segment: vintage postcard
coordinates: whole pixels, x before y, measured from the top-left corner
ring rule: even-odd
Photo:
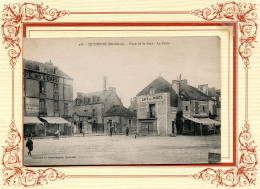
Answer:
[[[0,140],[1,145],[0,188],[31,187],[56,188],[186,188],[197,188],[236,187],[259,188],[258,162],[259,130],[257,126],[260,120],[259,89],[259,48],[257,31],[258,25],[259,3],[242,1],[210,1],[200,0],[195,2],[174,0],[166,0],[162,2],[129,0],[122,2],[117,0],[105,1],[91,1],[44,0],[40,3],[10,0],[0,2],[1,18],[0,68],[1,82],[0,111],[1,115]]]
[[[24,39],[23,44],[24,132],[24,162],[26,166],[34,165],[126,165],[179,164],[196,164],[221,163],[221,101],[220,78],[220,37],[213,37],[186,36],[184,37],[92,38],[48,39]]]

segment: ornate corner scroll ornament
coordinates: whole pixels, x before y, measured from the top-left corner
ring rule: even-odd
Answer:
[[[14,115],[14,93],[12,93],[12,116],[8,138],[5,142],[2,159],[3,171],[3,176],[4,184],[7,185],[19,186],[20,185],[27,187],[35,186],[45,184],[50,181],[54,181],[58,179],[64,179],[69,176],[52,168],[34,170],[24,167],[21,159],[19,155],[20,151],[21,151],[22,139],[21,135],[17,129],[15,122]],[[43,4],[29,3],[24,3],[22,4],[17,3],[4,6],[2,19],[4,23],[2,24],[1,28],[3,39],[3,43],[5,44],[5,48],[8,49],[8,55],[10,59],[9,64],[10,62],[12,73],[12,79],[14,79],[14,72],[15,66],[21,54],[20,38],[21,32],[21,23],[35,19],[49,21],[53,21],[59,18],[68,14],[68,11],[59,11],[56,9],[51,9],[47,6],[43,6]],[[14,86],[12,83],[12,91],[14,91]]]
[[[215,5],[213,5],[209,8],[205,8],[201,10],[199,10],[191,11],[191,14],[195,14],[193,15],[200,17],[205,20],[209,21],[226,19],[228,20],[235,21],[239,23],[239,30],[241,35],[239,39],[240,43],[239,48],[239,54],[241,57],[246,67],[248,68],[249,64],[250,64],[249,59],[251,55],[252,54],[251,49],[255,47],[256,40],[257,26],[256,22],[254,21],[257,19],[257,15],[256,11],[255,4],[237,3],[233,1],[232,2],[222,3],[218,3]]]
[[[250,125],[247,117],[248,113],[246,108],[246,115],[245,122],[240,133],[238,137],[239,145],[239,150],[241,154],[237,167],[226,170],[207,168],[191,176],[196,179],[201,179],[205,181],[211,181],[212,184],[215,183],[218,185],[234,187],[237,186],[242,186],[255,184],[256,177],[257,171],[256,166],[258,162],[255,144],[250,131]],[[207,21],[220,20],[224,19],[233,21],[238,22],[240,34],[239,41],[240,42],[238,50],[244,64],[246,73],[248,71],[250,63],[250,57],[252,53],[251,49],[255,47],[256,40],[257,26],[256,22],[257,16],[255,6],[256,5],[251,3],[247,4],[238,3],[234,2],[220,3],[213,5],[209,8],[205,8],[201,10],[191,11],[191,13],[202,18]],[[247,85],[245,90],[248,91]],[[246,102],[246,107],[249,105]]]
[[[5,48],[8,49],[8,55],[10,58],[10,64],[13,70],[21,53],[20,40],[20,36],[21,22],[24,22],[29,21],[34,19],[41,20],[50,21],[54,21],[59,18],[61,17],[69,14],[69,12],[64,10],[60,11],[54,8],[50,9],[49,8],[48,6],[43,6],[43,4],[29,3],[25,3],[21,4],[17,3],[12,4],[4,5],[3,13],[2,18],[3,22],[4,22],[1,27],[3,39],[3,43],[6,44]]]

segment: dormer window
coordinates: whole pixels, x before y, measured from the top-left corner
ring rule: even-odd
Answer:
[[[155,94],[155,90],[156,89],[152,88],[150,90],[150,95],[154,95]]]

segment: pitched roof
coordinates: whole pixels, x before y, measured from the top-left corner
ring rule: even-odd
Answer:
[[[206,101],[211,100],[215,100],[211,98],[207,95],[202,92],[196,88],[187,84],[187,83],[180,81],[180,98],[185,101],[192,100]]]
[[[105,102],[105,100],[114,92],[111,90],[105,90],[107,91],[102,91],[87,93],[81,93],[81,97],[78,96],[75,100],[79,99],[90,98],[92,100],[93,97],[98,97],[100,98],[98,102],[96,103],[101,103]],[[117,95],[116,92],[115,95]],[[120,99],[119,96],[118,98]],[[93,103],[92,101],[91,103]]]
[[[159,93],[163,93],[168,92],[170,93],[170,102],[171,106],[177,106],[177,100],[178,98],[176,93],[173,89],[171,84],[166,80],[162,77],[160,76],[153,81],[141,91],[136,96],[147,95],[149,94],[151,89],[155,89],[155,94]]]
[[[219,97],[220,95],[216,93],[216,92],[215,88],[209,88],[208,91],[208,96],[213,97]]]
[[[23,59],[23,69],[32,70],[37,72],[41,72],[44,73],[58,76],[63,77],[69,79],[73,79],[70,76],[65,73],[60,69],[57,67],[36,61],[29,60],[27,59]],[[54,68],[58,69],[57,70],[56,74],[55,72],[54,74]],[[40,71],[40,67],[42,68]]]
[[[114,105],[105,113],[104,117],[120,116],[125,117],[136,117],[135,113],[129,110],[125,107],[121,105]]]

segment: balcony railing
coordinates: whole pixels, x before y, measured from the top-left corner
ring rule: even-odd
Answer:
[[[147,112],[147,118],[156,118],[156,114],[153,115],[151,112]]]

